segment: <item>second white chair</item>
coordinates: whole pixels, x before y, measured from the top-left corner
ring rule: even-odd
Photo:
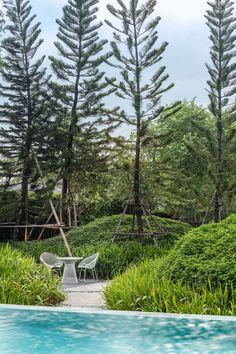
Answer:
[[[80,268],[79,276],[79,280],[81,280],[82,271],[83,273],[84,271],[84,275],[83,279],[85,282],[86,278],[86,271],[89,270],[91,271],[92,275],[94,280],[98,280],[98,279],[95,267],[99,256],[99,253],[96,253],[84,259],[79,263],[78,268],[79,270]]]

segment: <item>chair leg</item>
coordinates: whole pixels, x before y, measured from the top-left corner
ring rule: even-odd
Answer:
[[[51,272],[56,275],[60,274],[58,275],[61,276],[62,276],[62,272],[61,268],[59,268],[53,267],[52,269],[51,267]]]
[[[79,280],[81,280],[81,277],[83,269],[81,267],[80,269],[79,276]]]
[[[98,278],[97,273],[95,268],[94,267],[95,280],[98,281]]]

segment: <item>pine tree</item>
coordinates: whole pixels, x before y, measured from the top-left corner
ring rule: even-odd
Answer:
[[[210,30],[210,39],[212,43],[210,51],[211,61],[211,65],[206,64],[210,78],[208,82],[209,89],[207,90],[209,95],[210,104],[209,108],[215,118],[217,135],[216,140],[215,169],[215,180],[214,209],[214,218],[215,222],[219,222],[221,218],[222,196],[222,166],[225,138],[226,121],[224,121],[224,114],[227,112],[233,119],[236,111],[236,106],[232,99],[236,92],[236,64],[234,58],[236,57],[235,46],[236,35],[235,37],[236,20],[233,14],[234,9],[232,0],[216,0],[213,2],[207,2],[210,8],[207,12],[206,18],[208,26]]]
[[[97,6],[98,0],[69,0],[67,5],[63,9],[63,18],[56,21],[59,26],[59,31],[57,35],[58,40],[55,45],[62,59],[58,59],[54,57],[50,57],[52,68],[57,77],[62,83],[61,87],[65,95],[62,105],[67,111],[66,119],[68,123],[68,127],[65,133],[66,143],[64,147],[63,178],[63,184],[62,195],[64,201],[70,190],[70,182],[77,157],[80,153],[75,147],[77,140],[84,141],[83,136],[89,137],[91,143],[95,142],[98,135],[97,124],[101,125],[105,123],[101,116],[104,109],[104,105],[101,100],[113,90],[106,91],[107,85],[103,79],[105,73],[100,70],[100,66],[110,55],[103,55],[102,51],[107,41],[99,39],[98,32],[103,23],[96,21]]]
[[[166,67],[159,64],[168,44],[166,41],[157,47],[158,36],[157,27],[160,21],[160,17],[154,15],[156,4],[156,0],[149,0],[144,3],[138,0],[129,0],[129,7],[121,0],[117,0],[119,8],[109,5],[107,7],[109,11],[122,25],[114,25],[112,21],[107,20],[105,21],[114,31],[113,35],[114,39],[111,43],[112,50],[116,63],[110,62],[111,65],[119,70],[122,79],[119,83],[116,79],[107,79],[107,82],[117,90],[116,94],[119,98],[127,100],[131,102],[133,110],[132,114],[122,111],[120,113],[120,119],[125,123],[134,126],[136,133],[136,148],[133,183],[134,201],[136,205],[140,205],[140,157],[142,144],[148,140],[148,128],[151,123],[177,109],[178,103],[167,108],[161,104],[162,95],[175,85],[167,83],[169,77],[166,73]],[[136,213],[139,234],[143,231],[141,212],[138,207]],[[156,71],[153,76],[148,79],[149,71],[152,67]]]
[[[29,1],[25,0],[5,0],[3,3],[6,10],[6,17],[7,23],[5,27],[6,38],[2,41],[3,57],[2,83],[0,87],[0,94],[2,103],[0,106],[0,111],[2,128],[0,132],[1,144],[0,152],[2,156],[1,166],[8,183],[13,176],[17,184],[20,183],[20,213],[17,222],[27,224],[29,220],[28,200],[29,184],[34,171],[34,163],[32,155],[32,149],[36,150],[42,146],[45,139],[45,130],[47,127],[48,115],[48,95],[46,94],[49,78],[46,74],[46,69],[42,67],[45,56],[35,59],[37,52],[43,41],[39,37],[41,32],[40,27],[40,23],[35,22],[36,15],[32,15],[32,8]]]

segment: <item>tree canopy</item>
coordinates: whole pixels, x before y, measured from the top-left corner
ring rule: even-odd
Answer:
[[[4,0],[4,17],[0,14],[1,55],[0,106],[0,222],[14,225],[19,224],[22,229],[35,223],[50,223],[51,215],[48,201],[52,198],[59,216],[59,224],[70,229],[97,217],[122,212],[132,187],[132,203],[135,208],[136,225],[140,235],[144,229],[141,207],[142,199],[154,214],[188,221],[195,225],[213,219],[217,221],[235,211],[236,171],[235,150],[236,146],[235,97],[236,92],[235,35],[236,26],[234,14],[234,4],[229,0],[215,0],[208,3],[208,9],[205,16],[209,32],[210,60],[206,65],[209,77],[207,87],[209,106],[199,106],[195,100],[165,103],[165,95],[174,85],[170,79],[163,59],[168,43],[159,39],[158,29],[161,20],[156,0],[131,0],[127,2],[120,0],[107,6],[110,15],[103,23],[98,20],[99,0],[68,0],[62,10],[62,16],[57,20],[58,30],[54,56],[41,55],[44,48],[41,27],[33,10],[30,0]],[[115,129],[122,124],[133,129],[130,136],[120,136]],[[104,29],[112,32],[112,41],[104,37]]]

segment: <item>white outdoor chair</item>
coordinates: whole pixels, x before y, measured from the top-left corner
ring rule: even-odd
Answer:
[[[60,274],[61,272],[61,267],[63,266],[63,262],[58,260],[57,259],[58,256],[54,254],[46,252],[45,252],[40,255],[40,261],[48,268],[52,270],[59,270]]]
[[[80,268],[79,276],[79,280],[81,280],[82,271],[83,273],[84,271],[84,282],[86,278],[86,271],[89,270],[91,271],[93,278],[93,279],[97,281],[98,279],[95,267],[99,256],[99,253],[96,253],[84,259],[79,263],[78,268],[79,270]]]

